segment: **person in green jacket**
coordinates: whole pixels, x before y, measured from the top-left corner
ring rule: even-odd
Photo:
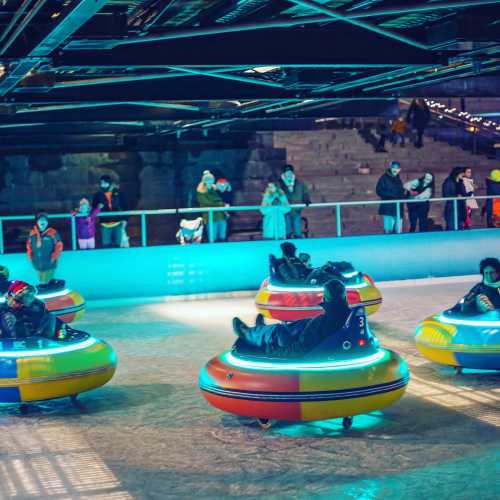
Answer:
[[[215,184],[215,176],[208,170],[204,170],[201,181],[197,186],[196,195],[198,203],[200,207],[224,207],[226,205],[217,191]],[[213,211],[213,224],[212,229],[213,241],[218,242],[226,241],[227,233],[227,224],[226,213],[223,211]],[[208,223],[208,213],[204,212],[203,217],[206,226]]]
[[[302,204],[309,205],[311,201],[307,187],[304,182],[297,179],[292,165],[285,165],[283,168],[280,183],[280,187],[284,192],[290,205],[297,204]],[[286,226],[287,238],[302,238],[302,229],[301,208],[292,208],[286,215]]]

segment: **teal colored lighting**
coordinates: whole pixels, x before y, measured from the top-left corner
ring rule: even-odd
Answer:
[[[363,357],[340,361],[306,362],[275,363],[260,361],[251,361],[242,359],[237,357],[228,351],[221,355],[221,360],[235,367],[255,370],[276,371],[328,371],[341,370],[365,367],[376,364],[388,356],[387,351],[381,349],[371,355]]]
[[[359,273],[356,271],[352,271],[354,272],[342,273],[342,275],[343,277],[348,278],[356,276]]]
[[[12,358],[27,357],[48,356],[61,353],[70,352],[81,350],[91,346],[97,343],[97,339],[93,338],[89,338],[79,343],[58,347],[41,349],[10,351],[0,351],[0,358]]]
[[[482,327],[487,327],[500,328],[500,319],[494,320],[481,320],[467,319],[451,318],[441,314],[436,319],[443,323],[455,325],[473,326]]]
[[[302,292],[317,293],[324,293],[324,287],[316,287],[308,286],[310,287],[303,286],[305,287],[282,286],[270,284],[267,285],[267,290],[271,292],[291,292],[298,293]],[[359,284],[347,285],[345,289],[356,289],[365,288],[371,286],[365,282]]]

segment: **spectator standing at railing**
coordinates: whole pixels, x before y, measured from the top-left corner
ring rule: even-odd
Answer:
[[[413,99],[407,114],[406,121],[409,124],[415,129],[417,136],[415,142],[415,147],[420,148],[423,146],[423,134],[430,120],[430,111],[425,99],[421,98]]]
[[[224,207],[226,205],[217,190],[215,184],[215,177],[209,170],[205,170],[202,175],[201,182],[198,184],[196,192],[197,199],[199,206],[203,208],[212,207]],[[212,214],[212,229],[213,241],[218,242],[222,242],[226,240],[227,234],[227,221],[225,212],[221,211],[214,211]],[[210,232],[210,226],[208,225],[209,217],[207,211],[203,215],[204,222]]]
[[[49,220],[46,212],[39,212],[35,218],[35,224],[31,230],[26,244],[28,257],[38,274],[40,284],[47,284],[53,279],[57,265],[57,262],[63,249],[63,244],[59,234],[56,229],[49,227]]]
[[[280,187],[276,178],[270,177],[265,191],[264,192],[261,205],[262,207],[260,211],[263,215],[263,239],[284,239],[286,236],[286,214],[290,212],[290,209],[287,197]]]
[[[466,204],[466,215],[464,223],[464,228],[468,229],[472,227],[472,215],[473,211],[478,209],[478,204],[474,197],[475,188],[474,181],[472,177],[472,169],[469,167],[465,168],[464,175],[462,180],[464,187],[465,193],[467,197]]]
[[[465,172],[465,167],[454,167],[449,175],[445,180],[442,187],[442,194],[443,198],[454,198],[461,197],[465,198],[466,194],[463,179]],[[444,217],[447,231],[454,230],[455,228],[455,208],[454,210],[455,201],[451,200],[445,202]],[[466,209],[465,200],[456,200],[457,210],[457,215],[458,229],[463,229],[466,216]]]
[[[83,250],[95,248],[95,237],[96,233],[97,217],[101,209],[97,207],[91,209],[89,200],[87,198],[83,198],[79,201],[79,205],[76,210],[72,211],[72,215],[76,218],[76,232],[79,248]]]
[[[109,175],[102,175],[100,178],[100,189],[94,194],[92,208],[99,208],[103,213],[108,212],[127,211],[128,207],[126,198],[113,181]],[[101,231],[102,245],[104,248],[115,247],[121,247],[127,238],[126,231],[127,218],[123,216],[103,216],[99,218]]]
[[[218,177],[215,184],[217,192],[226,206],[230,207],[233,203],[233,194],[232,187],[229,181],[224,177]],[[226,238],[230,234],[231,224],[231,212],[224,212],[226,220]]]
[[[305,183],[297,179],[292,165],[285,165],[283,168],[280,180],[279,186],[285,194],[290,205],[295,204],[302,204],[309,205],[311,202],[309,192]],[[301,215],[302,209],[298,208],[292,208],[286,215],[286,230],[288,238],[302,238],[302,220]]]
[[[410,232],[415,232],[418,224],[420,232],[426,232],[428,229],[428,216],[430,205],[429,199],[433,197],[435,187],[434,176],[432,173],[426,172],[423,177],[409,181],[404,184],[404,188],[408,194],[409,199],[420,200],[420,201],[407,204],[410,223]]]
[[[398,200],[405,198],[405,192],[402,181],[399,176],[401,169],[400,163],[396,161],[392,161],[389,167],[386,171],[379,179],[376,186],[376,194],[383,200]],[[401,232],[404,209],[404,204],[400,203],[400,209],[399,220],[397,216],[397,203],[384,203],[379,206],[379,213],[383,218],[384,233],[388,234]]]
[[[495,199],[487,199],[484,209],[487,217],[487,227],[500,227],[500,169],[495,169],[491,171],[490,176],[486,178],[486,194],[490,196],[499,196]]]

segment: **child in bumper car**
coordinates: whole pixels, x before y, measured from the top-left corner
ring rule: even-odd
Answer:
[[[496,258],[485,258],[480,263],[480,271],[483,277],[482,281],[474,286],[468,293],[460,304],[460,309],[463,314],[481,314],[493,311],[500,312],[500,261]]]

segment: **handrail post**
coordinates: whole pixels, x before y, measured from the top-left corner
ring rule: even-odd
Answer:
[[[458,200],[456,199],[453,200],[454,218],[454,230],[457,231],[458,229]]]
[[[76,225],[76,215],[74,216],[70,215],[71,231],[71,238],[72,250],[77,250],[77,244]]]
[[[341,237],[342,235],[341,210],[341,205],[337,204],[335,208],[336,220],[336,233],[337,237]]]
[[[143,247],[147,247],[147,233],[146,214],[142,212],[141,217],[141,243]]]
[[[280,206],[276,205],[273,207],[274,211],[274,235],[274,240],[278,240],[278,223],[279,211],[279,207]]]
[[[214,221],[213,220],[213,211],[210,209],[208,209],[208,231],[209,243],[213,243],[214,242],[213,225]]]
[[[401,211],[400,203],[401,202],[397,201],[396,206],[396,230],[395,232],[399,234],[400,233],[402,232],[402,228]]]
[[[4,252],[4,247],[3,230],[3,221],[4,220],[0,219],[0,254],[3,254]]]

